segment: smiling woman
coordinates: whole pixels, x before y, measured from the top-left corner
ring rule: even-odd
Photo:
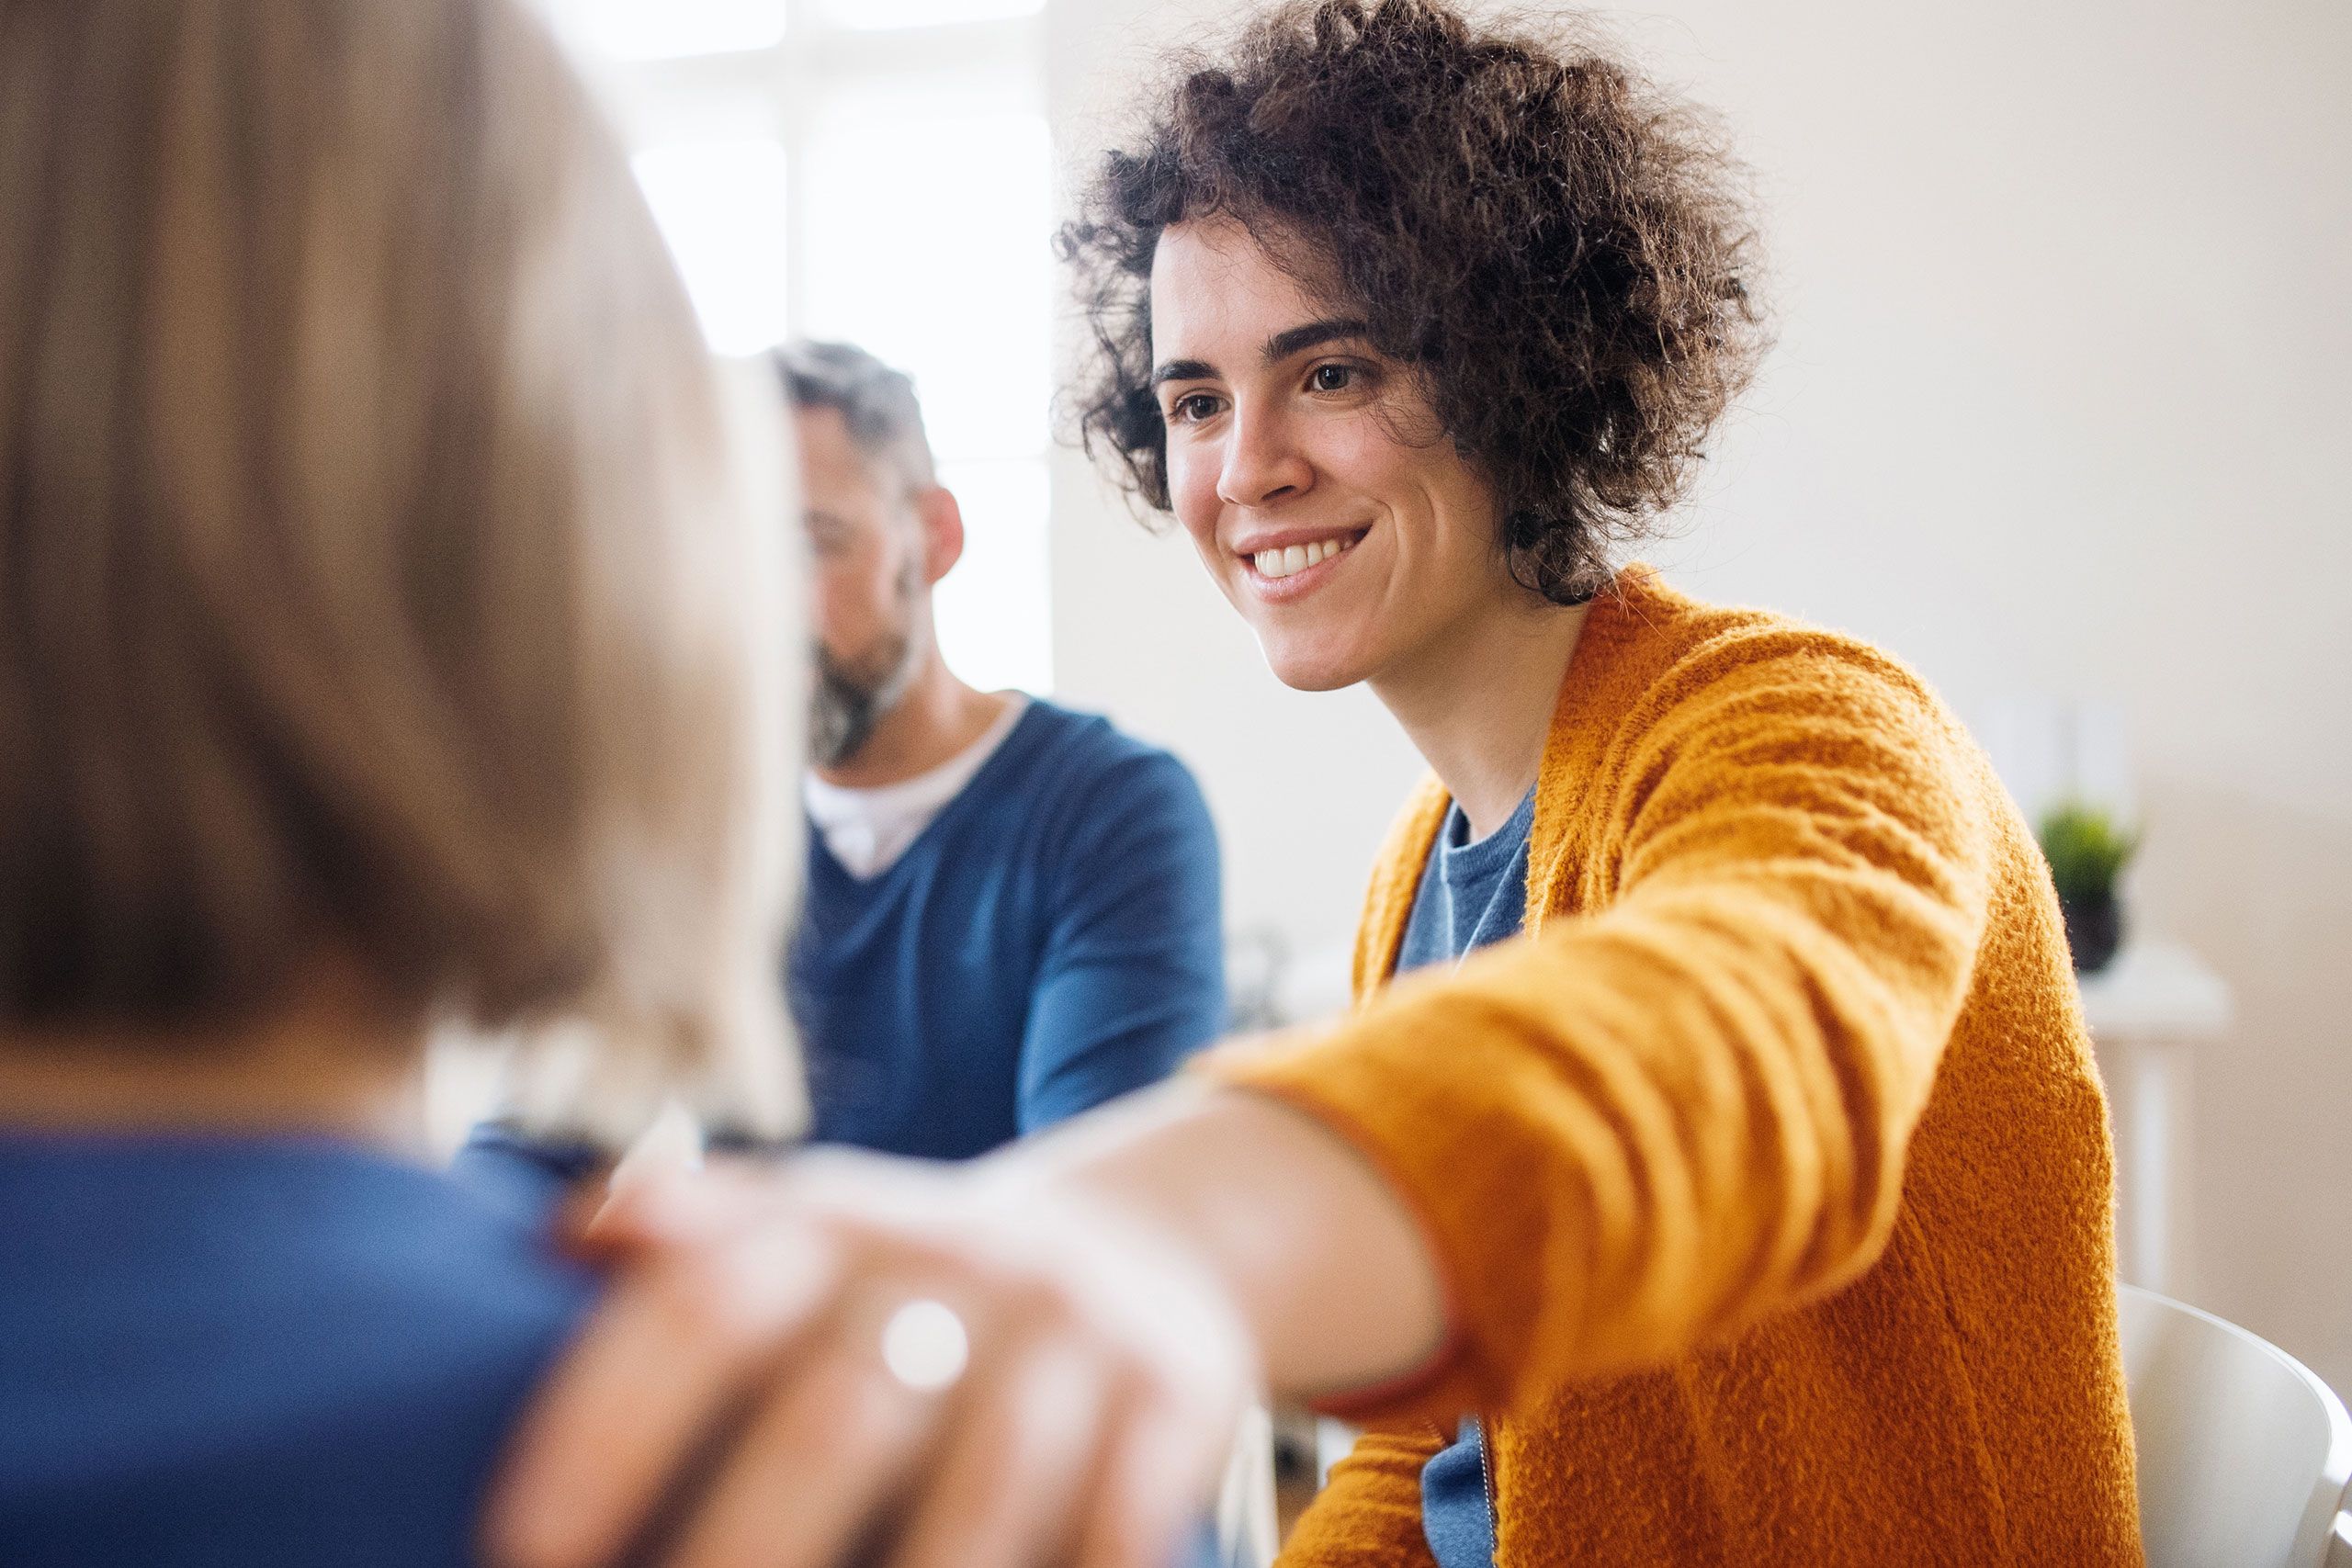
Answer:
[[[1136,146],[1109,153],[1062,250],[1081,278],[1099,354],[1080,406],[1085,441],[1147,504],[1173,514],[1285,683],[1317,690],[1367,682],[1433,770],[1382,853],[1355,957],[1361,1019],[1212,1067],[1216,1077],[1298,1108],[1359,1151],[1419,1220],[1452,1301],[1449,1346],[1405,1379],[1351,1393],[1376,1429],[1303,1523],[1286,1563],[1531,1564],[1564,1561],[1905,1562],[1907,1519],[1938,1515],[1937,1553],[2127,1562],[2133,1555],[2104,1211],[2105,1127],[2030,841],[1972,746],[1914,677],[1874,651],[1796,624],[1695,604],[1613,558],[1674,501],[1763,344],[1738,172],[1703,119],[1576,34],[1477,28],[1437,4],[1328,0],[1283,7],[1166,90]],[[1948,1415],[1980,1400],[2036,1416],[2077,1472],[2075,1506],[2039,1506],[2040,1449]],[[1907,1457],[1975,1450],[1982,1469],[1922,1492],[1862,1438],[1882,1401],[1931,1415],[1881,1434]],[[2062,1373],[2007,1364],[1984,1346],[2065,1345]],[[2039,1300],[2005,1293],[2029,1252],[2041,1256]],[[1374,998],[1390,977],[1422,966],[1451,976]],[[1817,1450],[1793,1461],[1754,1440],[1768,1430]]]

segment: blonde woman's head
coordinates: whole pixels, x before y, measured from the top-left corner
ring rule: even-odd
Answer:
[[[668,1092],[764,1130],[793,1113],[774,960],[783,911],[790,665],[780,520],[754,501],[737,433],[767,421],[733,419],[659,238],[616,149],[541,27],[505,0],[0,0],[0,1031],[39,1037],[107,1027],[171,1039],[266,1017],[331,964],[413,1028],[507,1032],[537,1043],[544,1113],[616,1137]]]

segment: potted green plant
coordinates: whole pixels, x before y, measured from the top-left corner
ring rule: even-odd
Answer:
[[[2079,974],[2094,974],[2112,960],[2123,938],[2123,919],[2117,893],[2118,877],[2139,846],[2141,834],[2120,825],[2109,811],[2078,801],[2068,801],[2043,816],[2036,832],[2056,887],[2075,967]]]

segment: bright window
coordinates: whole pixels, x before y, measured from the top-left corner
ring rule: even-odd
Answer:
[[[1007,18],[1036,14],[1043,8],[1043,0],[817,0],[819,12],[827,23],[847,28],[879,29],[945,25]]]
[[[788,335],[786,281],[791,258],[786,219],[786,152],[782,143],[773,139],[684,141],[646,149],[634,155],[631,164],[688,287],[688,292],[712,346],[723,355],[754,355]]]
[[[936,595],[942,649],[959,674],[979,687],[1053,687],[1046,527],[1053,291],[1051,153],[1042,104],[1040,0],[540,0],[610,95],[635,152],[632,164],[715,350],[753,355],[794,334],[853,341],[914,377],[944,483],[956,492],[967,522],[967,554]]]
[[[929,429],[941,459],[1042,454],[1046,444],[1050,373],[1050,153],[1045,118],[1034,112],[925,114],[850,97],[820,119],[807,153],[805,220],[814,243],[807,249],[807,323],[812,334],[854,340],[916,377]]]
[[[1043,614],[1049,578],[1046,467],[1043,459],[994,459],[943,464],[942,481],[957,496],[967,520],[967,542],[966,557],[936,590],[934,603],[942,648],[964,677],[984,689],[1015,686],[1035,692],[1048,690],[1051,667],[1050,629]]]
[[[786,0],[559,0],[559,16],[568,31],[587,47],[619,61],[642,61],[761,49],[774,45],[785,37],[787,25]]]

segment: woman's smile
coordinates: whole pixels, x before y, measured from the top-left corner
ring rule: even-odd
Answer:
[[[1339,531],[1262,533],[1238,543],[1232,552],[1241,581],[1260,601],[1272,604],[1295,604],[1332,581],[1345,564],[1344,558],[1369,532],[1367,527]]]

